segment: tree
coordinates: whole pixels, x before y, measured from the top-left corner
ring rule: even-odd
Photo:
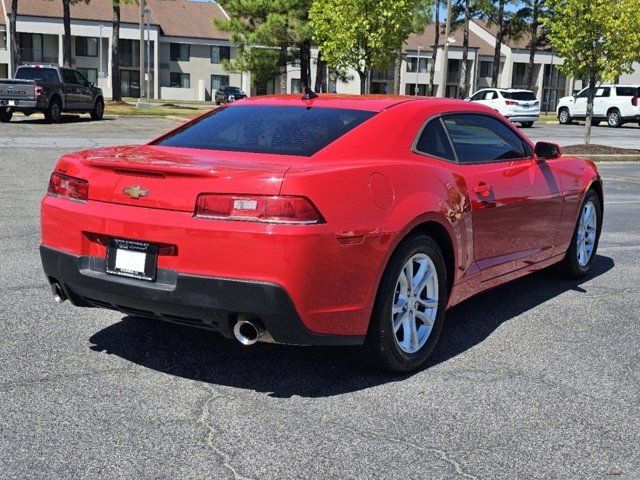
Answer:
[[[71,49],[71,29],[70,6],[77,3],[81,1],[85,1],[85,3],[89,3],[89,0],[62,0],[63,10],[63,27],[64,31],[63,38],[63,66],[67,67],[71,67],[71,60],[72,56]]]
[[[18,12],[18,0],[12,0],[12,4],[11,11],[9,19],[10,25],[10,34],[11,48],[12,62],[14,73],[16,68],[21,65],[21,50],[20,46],[19,37],[17,33],[16,25]]]
[[[507,8],[517,4],[518,0],[479,0],[479,7],[482,12],[481,17],[487,20],[488,26],[494,25],[497,27],[496,40],[492,70],[492,87],[497,87],[501,57],[501,49],[502,45],[507,38],[520,38],[525,23],[517,16],[515,12]]]
[[[469,45],[469,25],[471,20],[480,16],[481,12],[478,8],[478,4],[476,0],[457,0],[452,9],[452,30],[463,28],[463,52],[461,64],[458,93],[458,97],[464,99],[467,95],[467,86],[469,82],[470,75],[468,69]]]
[[[214,21],[215,25],[222,30],[231,33],[231,40],[238,45],[239,53],[234,59],[225,62],[226,68],[233,71],[249,71],[252,75],[252,83],[259,84],[280,76],[280,92],[285,93],[287,89],[287,65],[296,57],[300,59],[301,79],[302,86],[311,86],[311,32],[308,22],[308,15],[312,0],[229,0],[223,5],[231,18]]]
[[[612,81],[623,73],[632,72],[633,63],[640,60],[640,13],[637,0],[547,0],[555,15],[545,18],[544,24],[548,31],[548,36],[556,53],[564,59],[564,63],[557,68],[570,77],[588,79],[589,85],[585,134],[585,144],[589,144],[593,117],[593,105],[597,83],[604,81]]]
[[[112,27],[111,58],[111,74],[112,96],[112,101],[122,101],[122,94],[120,68],[120,51],[119,46],[121,15],[121,6],[132,3],[134,0],[112,0],[112,10],[113,14]]]
[[[542,19],[552,14],[548,6],[546,0],[522,0],[523,7],[516,14],[524,21],[528,28],[529,32],[529,59],[525,76],[526,89],[533,90],[533,73],[535,62],[535,56],[536,52],[539,48],[547,45],[546,29],[542,28]]]
[[[440,16],[439,18],[440,10],[440,0],[435,0],[435,20],[434,24],[435,34],[435,39],[433,48],[432,53],[432,57],[430,67],[428,94],[431,96],[435,96],[435,88],[434,84],[435,72],[435,65],[437,57],[437,53],[439,49],[440,37]]]
[[[420,0],[315,0],[312,5],[309,17],[313,32],[313,38],[318,44],[324,58],[333,68],[340,69],[352,68],[360,76],[361,93],[370,93],[370,74],[372,69],[385,70],[391,65],[409,35],[415,31],[416,24],[421,23],[423,29],[430,12],[428,8],[432,1]]]

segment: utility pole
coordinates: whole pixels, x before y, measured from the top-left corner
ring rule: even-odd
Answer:
[[[150,21],[151,11],[150,7],[145,9],[146,17],[147,43],[146,48],[147,46],[147,67],[146,90],[146,100],[148,104],[150,100],[151,65],[151,50]]]
[[[139,18],[139,58],[140,62],[139,69],[139,81],[140,99],[139,104],[142,104],[145,97],[145,80],[144,76],[145,70],[145,47],[144,28],[145,4],[146,4],[145,0],[139,0],[140,7]]]
[[[414,95],[416,96],[418,95],[419,85],[419,76],[420,62],[421,46],[418,46],[417,56],[416,73],[416,83]]]
[[[449,40],[451,24],[451,0],[447,0],[447,13],[445,33],[445,37],[443,58],[441,74],[441,83],[440,88],[438,92],[438,97],[445,97],[446,95],[447,76],[448,70],[448,56]]]
[[[97,82],[99,85],[99,79],[101,79],[104,77],[103,62],[103,26],[101,23],[99,26],[99,65],[98,78]]]

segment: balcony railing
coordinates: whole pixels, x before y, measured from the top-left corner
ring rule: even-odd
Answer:
[[[57,50],[42,49],[26,48],[21,48],[21,58],[22,62],[29,63],[36,63],[57,64],[59,59],[58,52]]]

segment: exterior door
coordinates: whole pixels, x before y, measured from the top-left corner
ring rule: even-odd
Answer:
[[[79,99],[79,103],[83,109],[89,109],[93,108],[93,100],[92,89],[90,85],[88,80],[77,70],[73,70],[74,77],[78,88]]]
[[[548,163],[534,160],[531,145],[511,127],[498,118],[481,114],[453,114],[442,117],[454,147],[461,174],[465,180],[471,208],[474,259],[481,272],[482,281],[488,280],[551,257],[562,210],[561,187]]]
[[[73,70],[67,69],[62,69],[62,72],[64,84],[64,89],[66,98],[65,109],[70,110],[77,110],[82,108],[82,102],[81,85],[76,84],[77,80]]]
[[[600,87],[596,89],[594,101],[594,117],[598,117],[602,118],[606,117],[607,111],[610,104],[609,101],[611,93],[611,87]]]

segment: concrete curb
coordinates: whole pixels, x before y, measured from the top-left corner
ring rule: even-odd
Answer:
[[[567,156],[573,156],[586,158],[591,160],[595,162],[640,162],[640,154],[581,154],[567,154]]]

